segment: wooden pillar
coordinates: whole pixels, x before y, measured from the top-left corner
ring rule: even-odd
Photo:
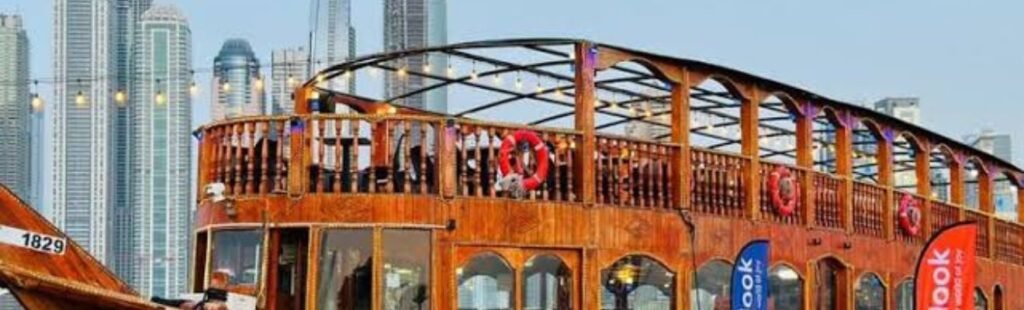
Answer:
[[[949,180],[950,184],[950,202],[957,207],[958,214],[957,219],[958,221],[962,221],[966,218],[965,209],[965,183],[963,161],[959,160],[956,155],[952,155],[948,161],[948,165],[950,172],[950,176]]]
[[[211,156],[216,150],[214,146],[217,139],[213,139],[209,136],[215,132],[208,127],[204,127],[200,129],[201,134],[198,140],[198,157],[197,161],[198,165],[198,169],[196,195],[195,197],[197,204],[203,199],[204,194],[203,187],[208,183],[210,178],[209,173],[212,162],[217,157]]]
[[[918,195],[925,198],[921,206],[921,223],[922,235],[926,237],[931,235],[931,225],[929,225],[932,214],[931,209],[932,192],[930,178],[931,180],[930,169],[930,151],[931,147],[930,142],[926,141],[920,140],[915,151],[915,170],[917,182],[916,189]]]
[[[809,227],[814,225],[814,194],[813,179],[814,175],[813,160],[813,129],[814,107],[809,103],[805,103],[799,108],[803,111],[797,117],[796,122],[797,166],[804,170],[803,178],[799,180],[801,193],[801,202],[804,212],[803,216],[804,224]]]
[[[676,208],[690,208],[690,201],[689,196],[691,168],[690,166],[689,123],[690,116],[689,97],[689,81],[687,72],[684,70],[683,75],[683,82],[674,84],[672,90],[671,98],[672,126],[672,142],[678,145],[677,152],[679,153],[672,156],[672,170],[675,174],[673,180],[671,180],[673,196]]]
[[[878,169],[878,184],[885,189],[885,194],[883,204],[883,227],[884,235],[887,240],[892,240],[895,236],[895,228],[894,217],[892,215],[895,211],[895,193],[893,187],[894,179],[893,164],[894,166],[893,145],[891,135],[883,133],[882,138],[877,140],[877,147],[876,162]]]
[[[592,43],[588,42],[578,42],[575,46],[575,129],[581,133],[581,141],[577,144],[579,147],[576,153],[575,178],[575,187],[579,192],[583,204],[594,204],[596,191],[595,177],[596,173],[595,168],[596,136],[595,131],[595,103],[596,97],[594,80],[595,74],[596,55],[591,53]]]
[[[836,140],[835,150],[837,173],[841,177],[840,199],[842,211],[842,219],[845,229],[849,232],[853,232],[853,207],[852,190],[853,186],[852,165],[852,119],[848,114],[836,115],[839,120],[835,127],[835,136]]]
[[[759,123],[758,108],[760,100],[759,91],[756,87],[751,87],[751,92],[741,105],[741,141],[742,155],[748,159],[747,169],[744,173],[747,182],[746,191],[747,217],[753,219],[757,219],[760,212],[760,192],[759,147],[759,136],[758,131]]]
[[[310,123],[304,118],[310,113],[309,100],[311,93],[316,90],[312,85],[308,85],[297,88],[294,96],[295,100],[294,105],[297,116],[290,120],[288,125],[290,133],[290,152],[291,158],[288,163],[288,193],[291,195],[300,195],[304,193],[308,190],[307,182],[308,166],[312,159],[311,152],[306,151],[306,144],[312,137],[313,130],[306,128]]]
[[[458,138],[456,125],[454,119],[447,119],[442,123],[437,125],[440,130],[436,130],[437,138],[439,142],[438,157],[438,184],[440,184],[439,191],[442,197],[451,198],[455,196],[457,191],[456,180],[456,156],[455,143]]]
[[[995,240],[994,225],[995,223],[993,195],[993,180],[992,173],[987,172],[984,167],[978,167],[979,170],[977,179],[978,183],[978,199],[979,207],[982,212],[988,219],[988,223],[987,227],[979,227],[979,229],[987,229],[988,249],[988,257],[993,258],[995,257]]]

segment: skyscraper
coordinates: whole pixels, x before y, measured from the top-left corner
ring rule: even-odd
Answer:
[[[447,43],[446,0],[385,0],[384,13],[384,49],[388,52],[442,45]],[[447,89],[430,90],[423,95],[410,96],[396,103],[407,106],[439,112],[447,112]],[[402,76],[389,72],[385,79],[385,97],[406,93],[432,84],[433,82],[415,75],[406,75]],[[424,55],[412,56],[403,58],[393,65],[411,70],[431,71],[436,75],[443,75],[442,70],[447,67],[447,58],[440,54],[433,54],[428,57]]]
[[[4,144],[0,149],[0,181],[23,199],[28,200],[31,196],[31,159],[30,118],[29,69],[29,42],[25,31],[22,26],[22,18],[17,15],[0,14],[0,139]]]
[[[291,96],[295,87],[304,82],[308,76],[307,53],[303,47],[297,48],[285,48],[272,51],[271,58],[271,88],[270,93],[272,109],[271,113],[275,114],[292,113],[294,109],[294,104]]]
[[[312,45],[313,69],[314,73],[332,65],[347,61],[355,56],[355,31],[351,23],[351,0],[316,0],[316,12],[315,41]],[[326,87],[351,93],[354,89],[354,80],[339,79],[332,79]]]
[[[131,191],[133,234],[133,276],[130,283],[145,296],[178,296],[185,288],[189,225],[188,221],[191,198],[191,169],[190,165],[191,143],[191,99],[189,91],[191,80],[191,33],[186,18],[176,7],[157,5],[142,14],[139,32],[139,51],[136,55],[132,105],[131,165],[133,169]]]
[[[131,176],[130,157],[131,111],[134,107],[127,103],[134,95],[131,89],[135,64],[134,59],[138,49],[138,30],[140,17],[152,4],[152,0],[115,0],[115,29],[114,37],[116,49],[116,77],[111,87],[114,91],[122,94],[120,99],[115,92],[116,116],[116,132],[114,140],[116,173],[115,178],[113,225],[111,235],[113,239],[113,269],[121,277],[130,279],[131,259],[131,213],[130,192]]]
[[[213,104],[211,116],[212,120],[219,120],[244,116],[261,115],[265,113],[263,78],[260,73],[260,65],[248,41],[241,39],[228,39],[223,45],[219,53],[214,59],[213,82]]]
[[[114,223],[111,216],[115,202],[116,146],[113,141],[116,136],[116,106],[113,101],[117,70],[114,2],[110,0],[55,0],[54,47],[54,99],[48,110],[53,113],[52,190],[53,219],[58,227],[101,262],[111,262],[111,229]]]

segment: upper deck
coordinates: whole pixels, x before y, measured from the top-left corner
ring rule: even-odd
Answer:
[[[563,39],[528,39],[477,42],[367,56],[328,68],[296,89],[294,115],[242,118],[216,122],[199,129],[199,187],[218,182],[226,185],[225,194],[237,200],[294,201],[301,199],[339,200],[344,197],[378,197],[389,194],[410,201],[473,201],[546,206],[632,210],[693,216],[702,228],[729,227],[730,223],[751,222],[781,229],[803,228],[807,231],[918,248],[933,232],[956,221],[973,220],[979,223],[978,257],[996,264],[1024,266],[1024,228],[1020,222],[1024,173],[1012,164],[931,131],[878,112],[747,73],[707,63],[652,54],[593,42]],[[537,132],[550,151],[550,173],[541,187],[522,198],[509,198],[498,186],[497,155],[503,138],[521,128]],[[285,215],[250,206],[234,219],[212,216],[198,218],[198,228],[267,220],[280,225],[338,222],[339,217],[326,215],[323,208]],[[792,215],[783,215],[773,206],[770,178],[782,166],[795,176],[800,193]],[[922,213],[921,232],[915,235],[900,228],[897,209],[903,200],[916,202]],[[387,98],[373,99],[352,93],[350,85],[384,93]],[[382,220],[399,222],[417,218],[414,207],[395,211],[407,213]],[[1015,206],[1013,215],[995,216],[997,200]],[[442,216],[415,224],[446,226]],[[358,85],[367,80],[384,81],[379,89]],[[438,104],[447,105],[448,115],[429,111]]]

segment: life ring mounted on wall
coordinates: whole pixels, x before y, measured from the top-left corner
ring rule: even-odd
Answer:
[[[546,180],[548,171],[548,149],[546,145],[535,132],[523,129],[521,129],[510,135],[506,136],[503,140],[499,152],[499,169],[504,177],[515,176],[522,177],[519,181],[519,188],[526,192],[534,190],[539,188],[542,183]],[[514,166],[511,162],[511,154],[520,141],[528,143],[529,147],[534,150],[536,163],[536,170],[532,175],[528,176],[524,175],[525,168],[521,161],[517,160]]]
[[[906,233],[911,236],[917,236],[920,231],[922,219],[922,214],[920,208],[916,199],[912,196],[910,194],[904,193],[900,200],[898,212],[900,228]]]
[[[790,216],[795,213],[796,205],[799,198],[799,187],[796,178],[789,169],[783,166],[780,166],[772,170],[769,180],[770,197],[773,205],[778,213],[783,216]]]

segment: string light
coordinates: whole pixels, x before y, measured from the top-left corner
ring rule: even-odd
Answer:
[[[226,80],[223,80],[221,85],[223,93],[224,92],[229,92],[231,89],[230,83]]]
[[[516,79],[515,83],[515,87],[517,90],[521,90],[523,85],[522,86],[521,73],[520,71],[517,71]]]
[[[264,85],[263,80],[261,76],[256,76],[254,82],[254,87],[257,91],[262,90]]]
[[[199,91],[198,85],[197,85],[195,81],[192,81],[190,85],[189,91],[191,96],[195,96],[198,95]]]
[[[472,67],[471,75],[470,76],[472,81],[476,81],[478,78],[478,74],[476,66],[476,62],[475,60],[471,63],[473,64]]]
[[[115,94],[114,99],[115,97],[115,102],[120,106],[124,106],[124,104],[127,100],[127,96],[124,90],[123,89],[119,89]]]
[[[161,105],[165,103],[166,99],[162,91],[160,90],[158,90],[156,94],[154,99],[157,104],[157,105]]]
[[[292,73],[291,75],[290,72],[287,77],[287,84],[289,87],[293,87],[294,86],[296,82],[295,78]]]
[[[450,55],[449,57],[447,67],[446,74],[448,78],[454,78],[455,76],[455,71],[451,62]]]
[[[86,101],[86,99],[84,93],[80,90],[79,90],[76,95],[75,100],[76,105],[82,106],[85,105]]]
[[[425,73],[430,73],[432,68],[429,60],[429,53],[426,57],[425,55],[425,60],[422,71]]]
[[[501,79],[500,74],[495,74],[493,78],[493,81],[494,85],[498,86],[501,85]]]
[[[31,106],[33,110],[34,111],[39,112],[43,110],[44,103],[42,99],[38,93],[35,93],[31,102]]]

